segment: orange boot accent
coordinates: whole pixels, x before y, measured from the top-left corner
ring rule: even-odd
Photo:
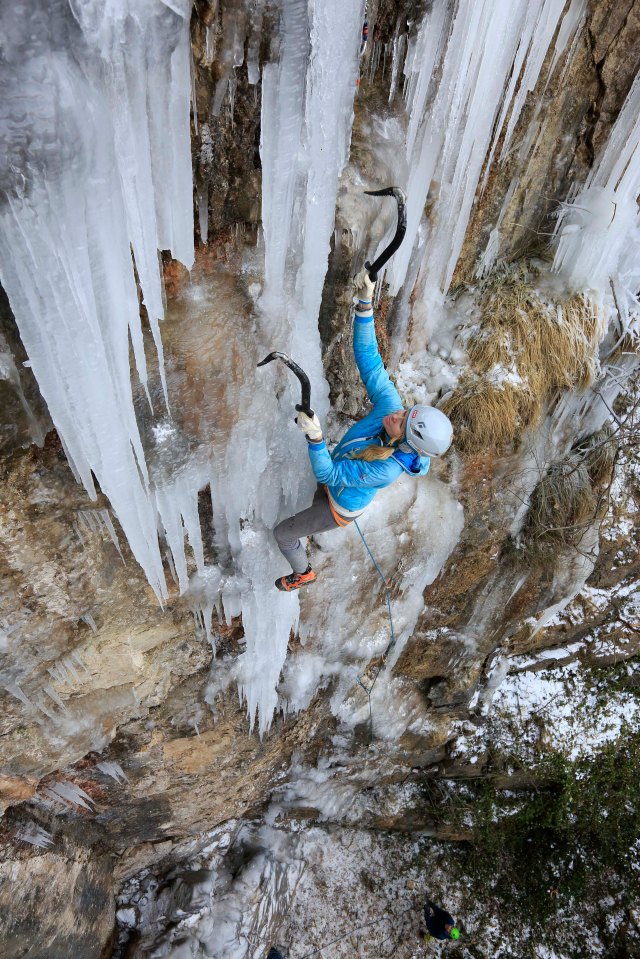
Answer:
[[[309,565],[304,573],[293,573],[287,576],[283,576],[275,581],[275,586],[281,591],[292,591],[313,583],[317,578],[316,574]]]

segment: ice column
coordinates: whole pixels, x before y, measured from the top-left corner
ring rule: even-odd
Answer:
[[[423,255],[423,280],[425,296],[441,300],[448,288],[461,249],[483,163],[489,149],[496,120],[501,127],[511,108],[510,137],[529,89],[533,89],[565,5],[559,0],[480,0],[476,3],[460,0],[451,21],[450,6],[435,3],[424,17],[416,42],[415,54],[407,65],[409,125],[407,140],[408,177],[407,239],[392,260],[386,275],[394,295],[404,282],[430,188],[432,192],[432,206]],[[520,75],[522,82],[516,94],[516,81]]]
[[[129,334],[133,343],[140,376],[145,381],[144,351],[130,248],[133,244],[152,324],[162,315],[157,248],[170,248],[190,266],[193,256],[189,115],[189,0],[172,0],[171,4],[117,0],[74,0],[73,4],[40,2],[4,6],[0,18],[6,43],[0,73],[1,98],[0,235],[0,272],[38,383],[75,473],[94,499],[93,474],[110,500],[135,555],[159,598],[166,590],[156,531],[156,513],[133,407],[129,368]]]
[[[636,198],[640,193],[640,77],[636,77],[606,145],[589,175],[584,188],[574,199],[564,205],[557,227],[557,244],[553,267],[556,271],[564,273],[575,287],[589,289],[601,296],[612,280],[622,320],[627,327],[638,320],[637,292],[640,285],[640,223]]]
[[[179,0],[167,6],[154,0],[109,0],[105,3],[74,0],[72,7],[89,46],[98,56],[90,61],[96,80],[103,88],[113,124],[116,158],[122,185],[128,233],[134,253],[139,278],[160,362],[160,369],[166,396],[162,347],[158,323],[164,316],[158,255],[158,249],[171,249],[174,256],[190,268],[194,259],[192,213],[192,181],[189,122],[190,85],[190,50],[188,39],[189,0]],[[141,342],[135,342],[137,365],[145,363]]]
[[[293,330],[293,348],[299,351],[308,350],[309,334],[312,330],[315,337],[315,349],[310,357],[310,374],[319,381],[323,380],[319,333],[317,324],[334,225],[336,200],[339,177],[348,158],[353,118],[353,103],[357,80],[359,45],[353,41],[361,27],[364,15],[364,3],[316,0],[311,5],[311,54],[307,75],[305,128],[306,132],[305,157],[308,168],[305,192],[303,258],[296,277],[296,297],[302,300],[302,317],[296,317]]]
[[[267,294],[273,302],[278,299],[285,284],[285,266],[293,225],[294,202],[304,185],[300,161],[306,73],[310,47],[307,0],[288,0],[281,8],[281,48],[278,62],[266,64],[263,70],[260,149],[263,175],[262,206],[262,219],[265,238],[265,283]]]
[[[283,349],[302,362],[313,384],[313,406],[322,415],[328,406],[328,390],[322,368],[318,318],[334,220],[338,179],[347,157],[353,114],[363,10],[362,2],[287,0],[281,4],[279,60],[263,69],[261,147],[263,174],[263,222],[265,238],[265,288],[258,317],[261,333],[272,349]],[[257,712],[261,733],[269,727],[277,700],[276,686],[286,655],[290,631],[297,624],[298,599],[274,592],[272,570],[279,565],[270,533],[283,500],[289,513],[307,505],[314,485],[304,445],[291,443],[291,434],[284,426],[291,414],[295,393],[292,388],[273,410],[265,410],[263,400],[247,397],[247,416],[266,421],[259,436],[250,426],[229,453],[227,463],[212,476],[212,497],[217,526],[221,512],[226,520],[227,540],[238,571],[238,578],[222,587],[225,611],[242,610],[247,648],[240,661],[238,679],[253,724]],[[252,523],[239,524],[242,498]],[[251,458],[253,481],[246,473],[246,459]]]

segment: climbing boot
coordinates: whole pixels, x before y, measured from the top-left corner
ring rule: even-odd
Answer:
[[[287,576],[281,577],[275,581],[275,586],[281,591],[292,591],[312,583],[317,579],[316,574],[309,565],[304,573],[293,573]]]

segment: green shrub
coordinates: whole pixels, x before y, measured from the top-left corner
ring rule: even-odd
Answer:
[[[466,821],[472,824],[472,839],[463,844],[464,854],[453,859],[459,863],[460,877],[473,886],[478,897],[490,903],[504,932],[520,939],[522,957],[527,955],[526,939],[550,933],[552,919],[586,911],[595,919],[604,911],[603,898],[622,907],[630,905],[637,885],[640,854],[640,792],[640,733],[628,731],[615,743],[604,746],[596,755],[569,761],[558,753],[549,754],[531,773],[540,786],[534,789],[505,790],[497,788],[491,778],[464,784]],[[439,809],[443,824],[459,820],[459,802],[445,799]],[[584,952],[577,950],[574,955],[589,955],[587,943]],[[557,935],[564,935],[560,922]]]

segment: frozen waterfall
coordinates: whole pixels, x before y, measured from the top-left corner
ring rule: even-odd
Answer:
[[[157,322],[163,314],[157,249],[168,246],[190,267],[193,260],[192,183],[190,155],[189,0],[163,5],[152,2],[79,0],[71,4],[38,0],[31,5],[10,4],[1,13],[5,57],[0,67],[2,163],[0,182],[4,197],[0,211],[0,272],[32,367],[75,474],[95,500],[94,475],[111,502],[134,553],[159,598],[167,594],[156,529],[156,510],[133,407],[129,365],[129,336],[143,385],[147,377],[138,301],[130,249],[132,245],[162,368],[162,353]]]
[[[577,30],[583,1],[575,0],[565,12],[565,0],[480,0],[476,3],[434,4],[428,8],[415,39],[410,43],[404,67],[408,122],[405,150],[409,167],[406,240],[389,265],[385,277],[394,296],[404,283],[414,249],[420,248],[423,297],[433,303],[441,302],[448,290],[461,249],[483,167],[487,168],[503,129],[504,139],[502,154],[506,152],[528,92],[535,86],[552,39],[557,36],[551,70]],[[425,226],[423,212],[428,200],[431,206],[429,221]]]
[[[164,310],[158,250],[169,250],[190,269],[194,259],[190,123],[191,71],[188,0],[35,0],[30,4],[5,5],[0,16],[7,54],[0,64],[2,166],[0,170],[0,270],[31,364],[75,475],[95,500],[94,476],[111,504],[135,556],[160,600],[168,595],[158,535],[169,545],[172,574],[211,639],[210,618],[214,606],[227,621],[242,613],[246,648],[231,668],[252,722],[265,732],[278,705],[277,683],[300,612],[298,598],[275,593],[272,584],[282,565],[270,532],[279,518],[306,505],[314,484],[304,446],[290,421],[298,387],[276,364],[255,373],[255,363],[271,350],[285,350],[303,364],[313,383],[313,404],[322,417],[329,409],[318,324],[340,176],[348,159],[365,0],[278,0],[279,31],[262,74],[261,143],[265,281],[251,315],[252,342],[244,336],[225,399],[231,430],[180,451],[164,371],[160,325]],[[442,302],[453,275],[484,168],[507,154],[527,97],[546,67],[548,81],[574,37],[585,11],[585,0],[445,0],[426,5],[423,21],[410,39],[396,34],[390,76],[392,91],[404,87],[407,126],[402,167],[408,169],[408,237],[386,270],[392,296],[419,271],[416,328],[422,302]],[[133,259],[155,344],[167,408],[154,452],[145,454],[134,409],[129,363],[130,342],[142,386],[148,379]],[[589,189],[637,192],[637,83]],[[233,41],[214,95],[213,117],[235,90],[234,70],[245,61],[246,10],[240,3],[226,10],[223,33]],[[198,510],[198,493],[210,484],[216,564],[207,566]],[[264,4],[255,3],[247,53],[250,84],[258,80],[257,34]],[[209,311],[216,308],[215,293],[194,281],[185,297]],[[406,616],[407,632],[416,616],[423,584],[418,576]],[[197,573],[190,578],[184,538],[189,542]],[[455,507],[447,501],[443,511],[457,530]],[[560,241],[577,242],[567,222]],[[230,330],[223,346],[229,350],[240,332]],[[431,575],[449,543],[431,561]],[[201,222],[207,207],[199,197]]]
[[[280,513],[301,507],[312,486],[304,446],[291,444],[291,385],[278,403],[241,387],[233,402],[245,412],[228,447],[214,442],[194,455],[170,455],[171,418],[153,428],[158,438],[152,464],[145,455],[134,410],[129,365],[130,339],[141,384],[147,385],[146,361],[131,251],[157,350],[159,370],[169,410],[159,326],[165,310],[157,250],[168,249],[190,269],[194,260],[190,134],[190,0],[107,0],[37,0],[32,6],[13,5],[0,14],[8,58],[1,65],[3,163],[0,179],[4,200],[0,210],[2,277],[31,364],[74,473],[95,500],[94,475],[110,502],[135,556],[160,600],[168,596],[157,531],[167,538],[172,574],[203,616],[206,632],[214,605],[229,620],[242,612],[247,649],[237,662],[236,677],[252,722],[267,730],[277,703],[276,686],[298,610],[297,598],[278,595],[272,587],[279,561],[270,532]],[[265,65],[263,80],[264,229],[266,244],[266,283],[257,316],[256,349],[287,349],[303,362],[314,384],[314,403],[321,413],[328,407],[317,322],[332,233],[338,178],[348,155],[364,2],[281,2],[278,61]],[[211,487],[218,566],[206,569],[196,496],[209,482]],[[242,62],[241,26],[226,18],[234,36],[234,67]],[[199,571],[190,584],[185,553],[186,534]],[[272,369],[263,373],[262,384],[268,395],[283,372]],[[257,81],[257,53],[252,51],[252,82]]]
[[[558,220],[554,270],[563,273],[577,289],[588,288],[598,297],[602,297],[611,283],[624,332],[637,328],[640,321],[637,294],[640,281],[640,220],[636,199],[640,192],[640,78],[636,77],[606,144],[591,171],[583,189],[562,206]]]
[[[265,289],[259,305],[258,322],[269,349],[284,350],[302,363],[314,386],[313,407],[323,416],[328,407],[328,389],[323,371],[318,319],[333,227],[339,175],[348,157],[356,85],[363,2],[285,0],[281,6],[279,61],[264,67],[261,135],[263,218],[265,241]],[[304,444],[290,442],[291,433],[283,425],[290,425],[294,404],[300,400],[283,370],[272,367],[264,371],[265,391],[274,378],[288,386],[278,408],[269,407],[260,399],[261,438],[247,434],[244,452],[237,452],[237,470],[227,473],[227,490],[221,489],[219,475],[211,478],[215,517],[222,503],[230,531],[239,520],[228,513],[235,494],[231,490],[243,474],[246,458],[269,467],[264,477],[245,478],[240,482],[254,486],[246,500],[255,517],[251,530],[235,532],[237,564],[246,585],[239,593],[247,648],[238,664],[238,681],[253,724],[257,711],[261,733],[268,727],[278,701],[276,687],[286,656],[289,636],[298,619],[298,598],[279,594],[273,589],[273,570],[281,567],[271,533],[283,497],[288,513],[307,506],[314,485]],[[270,436],[268,450],[261,436]]]

